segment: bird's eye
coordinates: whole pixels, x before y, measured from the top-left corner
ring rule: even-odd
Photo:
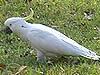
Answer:
[[[12,24],[9,25],[12,26]]]
[[[25,27],[23,25],[20,27]]]
[[[26,28],[28,28],[22,25],[21,27]]]

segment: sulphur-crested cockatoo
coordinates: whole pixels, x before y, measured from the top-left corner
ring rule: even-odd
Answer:
[[[58,31],[55,30],[42,24],[34,24],[26,22],[25,20],[29,20],[27,19],[33,16],[33,12],[31,8],[32,13],[27,17],[23,18],[21,17],[16,17],[8,18],[5,22],[4,24],[10,28],[14,33],[16,33],[22,38],[30,43],[32,47],[36,49],[37,53],[37,60],[39,60],[43,59],[47,56],[63,56],[68,55],[77,56],[81,56],[91,59],[95,60],[99,60],[100,56],[99,56],[94,52],[82,46],[73,40],[69,38],[63,34]]]

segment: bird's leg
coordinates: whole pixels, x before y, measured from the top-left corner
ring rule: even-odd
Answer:
[[[41,68],[42,75],[47,75],[46,72],[47,74],[46,66],[47,68],[46,58],[44,53],[40,51],[37,51],[37,61],[36,65],[37,63],[37,68]]]
[[[45,61],[46,59],[45,55],[43,55],[45,54],[40,51],[37,51],[37,61]]]
[[[46,75],[46,71],[47,73],[46,69],[47,63],[46,62],[46,58],[44,54],[45,53],[41,53],[43,52],[37,50],[37,60],[34,64],[34,69],[37,70],[39,68],[41,68],[42,75]]]

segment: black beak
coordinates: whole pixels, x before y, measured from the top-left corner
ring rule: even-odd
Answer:
[[[6,34],[11,34],[12,32],[12,31],[8,26],[2,30],[0,31],[3,32]]]

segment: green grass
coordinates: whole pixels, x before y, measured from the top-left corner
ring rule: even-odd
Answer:
[[[28,22],[35,23],[42,23],[54,28],[59,31],[78,42],[80,44],[96,52],[100,55],[100,1],[98,0],[33,0],[30,7],[24,0],[1,0],[0,3],[0,30],[5,27],[4,24],[4,22],[7,18],[15,16],[19,16],[23,17],[28,15],[29,13],[29,8],[32,7],[34,12],[33,20],[31,20]],[[26,66],[27,66],[25,75],[99,75],[100,73],[100,62],[91,60],[85,58],[79,57],[71,57],[61,58],[56,60],[52,60],[55,62],[51,64],[44,63],[46,64],[38,63],[36,62],[36,58],[35,53],[33,54],[28,53],[33,49],[31,47],[27,45],[27,44],[14,34],[8,35],[4,33],[0,32],[0,64],[4,64],[7,66],[2,70],[0,75],[7,75],[15,74],[21,66],[25,65]],[[84,14],[86,12],[94,13],[91,19],[90,20],[86,18]],[[53,26],[57,26],[57,28],[55,27]]]

